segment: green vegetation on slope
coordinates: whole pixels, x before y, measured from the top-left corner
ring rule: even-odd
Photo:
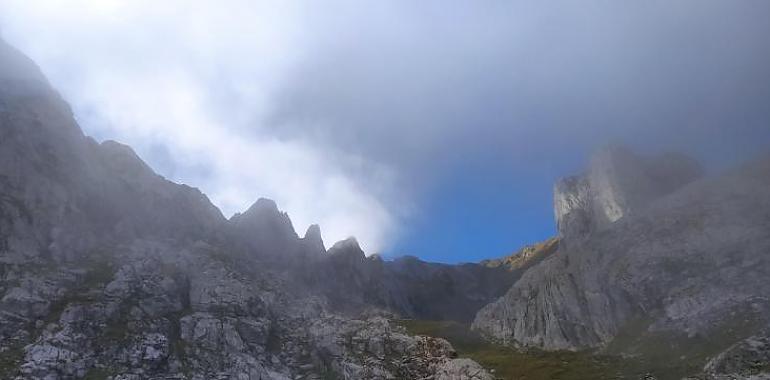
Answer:
[[[736,309],[735,315],[713,325],[709,335],[697,334],[690,336],[682,332],[678,333],[669,331],[648,331],[652,320],[641,318],[630,321],[607,346],[603,351],[610,354],[619,353],[637,358],[628,368],[643,369],[653,374],[659,379],[679,379],[699,373],[710,358],[718,354],[739,341],[754,334],[766,324],[764,319],[750,310]]]
[[[523,351],[490,343],[464,325],[456,322],[448,321],[396,320],[397,324],[405,327],[410,334],[445,338],[451,342],[460,357],[466,357],[476,361],[486,368],[494,371],[494,376],[507,380],[546,380],[559,379],[563,380],[610,379],[637,378],[641,376],[628,373],[619,359],[580,352],[548,352],[531,350]]]
[[[393,322],[404,327],[411,334],[444,338],[451,342],[460,357],[471,358],[486,368],[494,371],[494,375],[501,379],[549,380],[554,379],[566,380],[591,379],[637,379],[652,378],[660,380],[674,380],[698,374],[708,359],[725,349],[737,341],[750,335],[758,328],[759,318],[746,311],[737,318],[726,321],[715,327],[714,333],[708,336],[696,336],[648,331],[649,321],[640,319],[629,322],[613,341],[601,353],[591,352],[570,352],[566,351],[548,352],[536,350],[519,350],[488,342],[466,325],[451,321],[399,320]]]
[[[4,379],[8,378],[12,378],[18,374],[19,366],[21,363],[24,356],[24,350],[20,347],[12,347],[4,351],[0,351],[0,378]]]

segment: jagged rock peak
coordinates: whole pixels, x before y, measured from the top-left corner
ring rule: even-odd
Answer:
[[[6,85],[13,82],[35,82],[43,84],[47,87],[48,82],[37,65],[30,59],[14,47],[7,44],[0,35],[0,80],[4,85],[0,89]]]
[[[230,220],[237,225],[245,223],[249,225],[269,223],[273,225],[274,228],[278,228],[282,230],[286,233],[294,236],[298,238],[291,221],[287,213],[279,210],[275,201],[267,198],[259,198],[250,208],[243,213],[236,213]]]
[[[337,255],[341,255],[359,257],[366,257],[355,237],[350,237],[348,238],[337,242],[329,249],[328,253],[335,256]]]
[[[236,214],[230,218],[229,223],[237,236],[236,239],[246,242],[254,251],[261,252],[264,256],[279,257],[294,257],[302,248],[301,242],[287,213],[280,211],[274,201],[266,198],[259,198],[248,210],[241,214]]]
[[[260,213],[263,212],[280,213],[277,204],[274,200],[266,198],[259,198],[244,214],[254,213],[256,212]]]
[[[308,227],[305,233],[303,240],[308,248],[314,251],[322,252],[326,252],[325,246],[322,237],[320,228],[318,224],[313,224]]]
[[[323,300],[319,286],[342,278],[341,285],[360,284],[360,289],[370,289],[373,282],[357,243],[340,244],[343,250],[360,253],[361,261],[344,257],[322,268],[322,260],[308,260],[287,216],[270,200],[261,200],[229,224],[201,192],[166,180],[150,171],[130,149],[113,141],[100,144],[83,136],[67,105],[50,88],[8,71],[15,69],[5,61],[19,59],[20,71],[29,61],[2,43],[0,47],[0,304],[0,379],[112,378],[116,379],[163,378],[224,379],[372,378],[403,378],[405,372],[416,378],[462,378],[491,379],[480,366],[465,359],[456,359],[451,345],[440,339],[410,337],[383,318],[352,319]],[[341,295],[342,304],[350,304],[348,288],[338,287],[328,293]],[[280,355],[271,355],[272,341],[280,344]],[[310,275],[320,272],[319,282],[309,283]],[[242,254],[253,253],[253,261]]]
[[[554,186],[554,213],[560,237],[569,239],[588,235],[591,231],[602,228],[639,209],[656,199],[668,194],[701,177],[703,173],[702,167],[693,159],[681,154],[667,153],[654,156],[643,156],[635,153],[626,147],[614,145],[599,150],[591,157],[588,170],[581,175],[561,179]]]
[[[19,50],[9,45],[0,37],[0,112],[7,112],[15,117],[8,119],[3,119],[2,129],[13,129],[31,139],[30,132],[46,129],[46,133],[34,135],[34,141],[41,141],[48,137],[52,139],[60,139],[54,149],[62,149],[59,145],[80,144],[83,136],[82,132],[74,120],[71,108],[51,86],[39,67]],[[35,118],[35,123],[30,123],[24,118]],[[49,132],[54,132],[57,136],[52,136]]]
[[[321,233],[320,226],[317,224],[311,224],[307,229],[303,238],[307,240],[312,239],[321,239]]]

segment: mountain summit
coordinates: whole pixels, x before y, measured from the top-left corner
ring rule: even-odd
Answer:
[[[694,160],[682,155],[669,153],[654,157],[642,157],[621,146],[609,146],[599,151],[592,157],[588,170],[582,175],[565,178],[557,182],[554,187],[554,212],[560,236],[568,239],[586,235],[594,230],[601,229],[623,217],[642,209],[654,200],[672,192],[701,177],[704,169]]]
[[[610,361],[642,363],[636,374],[644,378],[767,379],[770,352],[770,158],[760,159],[719,175],[705,176],[698,162],[681,155],[642,156],[620,146],[599,150],[583,173],[554,184],[554,213],[560,236],[525,247],[511,255],[478,263],[446,265],[405,257],[390,261],[365,254],[354,237],[325,247],[320,227],[312,224],[300,238],[289,217],[273,200],[259,199],[249,209],[227,220],[199,189],[169,181],[153,171],[130,147],[110,140],[99,143],[83,134],[66,102],[50,86],[38,68],[22,54],[0,40],[0,379],[103,379],[228,379],[261,380],[317,379],[374,380],[387,379],[494,380],[495,376],[438,336],[412,336],[402,324],[424,325],[431,334],[448,327],[465,354],[491,365],[513,363],[520,368],[544,367],[542,358],[555,357],[559,377],[565,362],[577,358],[596,367]],[[463,328],[469,324],[497,347]]]
[[[202,192],[191,187],[174,183],[153,172],[129,147],[110,140],[99,144],[82,133],[69,108],[28,58],[0,41],[0,379],[236,379],[271,380],[337,378],[374,379],[387,378],[492,379],[476,362],[457,358],[451,344],[441,339],[411,336],[382,317],[391,313],[375,303],[367,307],[368,315],[361,314],[364,303],[345,311],[329,306],[330,279],[348,275],[332,265],[334,254],[326,254],[318,226],[310,228],[303,239],[297,235],[289,218],[272,200],[260,199],[244,213],[227,220]]]

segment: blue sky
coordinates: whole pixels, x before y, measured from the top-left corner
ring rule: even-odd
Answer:
[[[564,151],[549,158],[540,158],[534,162],[510,163],[493,167],[483,161],[456,167],[442,179],[421,202],[422,212],[411,220],[406,233],[391,247],[383,252],[384,257],[391,259],[399,256],[410,255],[429,261],[448,263],[477,262],[484,259],[506,256],[526,245],[541,241],[557,235],[552,206],[552,185],[558,178],[581,173],[591,155],[589,150]],[[717,175],[755,157],[770,154],[770,125],[766,128],[757,128],[740,136],[728,136],[721,143],[717,135],[708,139],[713,142],[676,149],[698,159],[704,166],[708,175]],[[655,154],[667,150],[650,141],[641,140],[622,142],[643,154]]]
[[[410,254],[428,261],[453,263],[458,262],[474,262],[487,258],[507,255],[521,246],[542,240],[555,235],[555,227],[552,216],[550,178],[546,175],[531,173],[531,177],[523,178],[505,170],[497,170],[487,167],[462,167],[439,183],[436,190],[424,198],[422,212],[409,227],[408,231],[394,247],[385,253],[386,257]]]
[[[317,222],[327,244],[355,235],[368,253],[411,254],[433,261],[458,262],[502,255],[552,235],[551,186],[556,178],[580,171],[591,151],[609,142],[626,143],[643,152],[681,151],[695,156],[717,169],[766,149],[770,136],[770,49],[769,2],[764,0],[600,1],[404,1],[154,0],[5,0],[0,3],[0,29],[5,39],[32,57],[70,103],[84,131],[98,139],[114,139],[131,145],[157,172],[173,180],[201,188],[227,216],[246,209],[260,197],[272,198],[291,216],[298,232]]]

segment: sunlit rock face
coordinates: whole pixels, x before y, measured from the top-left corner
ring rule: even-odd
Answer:
[[[593,204],[591,200],[590,186],[587,180],[581,176],[575,176],[562,179],[554,185],[554,213],[558,232],[561,237],[572,236],[584,236],[588,234],[594,226]]]
[[[691,161],[677,156],[643,159],[623,151],[604,151],[592,161],[586,175],[557,184],[557,210],[563,235],[557,253],[525,273],[506,294],[477,313],[473,327],[493,339],[511,345],[543,348],[548,350],[600,348],[611,354],[650,355],[658,360],[685,357],[704,366],[705,359],[752,335],[761,334],[770,321],[770,279],[770,158],[761,158],[725,173],[692,181],[700,171]]]
[[[554,186],[554,212],[559,234],[565,238],[577,238],[586,236],[593,231],[601,229],[627,215],[643,208],[652,201],[674,191],[702,176],[702,168],[697,162],[685,156],[677,154],[668,154],[652,157],[640,156],[623,147],[611,146],[601,150],[592,157],[588,170],[584,174],[559,180]]]

